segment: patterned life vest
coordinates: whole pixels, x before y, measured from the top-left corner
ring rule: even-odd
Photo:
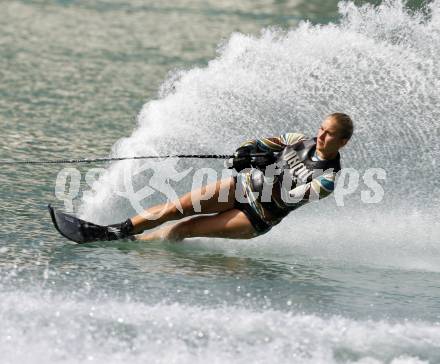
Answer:
[[[313,160],[312,158],[316,149],[316,138],[302,140],[292,145],[286,146],[279,155],[275,164],[280,171],[273,180],[268,181],[267,175],[268,169],[266,166],[266,176],[261,170],[255,169],[251,171],[251,180],[252,190],[258,193],[258,199],[262,206],[269,211],[274,218],[281,218],[287,215],[291,211],[301,206],[304,202],[299,201],[296,203],[290,204],[285,202],[289,191],[300,185],[311,182],[313,178],[318,177],[331,168],[335,174],[341,169],[339,152],[336,158],[329,160]],[[267,198],[267,191],[269,191],[271,197]],[[304,196],[304,200],[310,196]]]

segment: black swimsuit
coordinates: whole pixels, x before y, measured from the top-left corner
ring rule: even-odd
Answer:
[[[243,203],[235,199],[234,207],[245,213],[254,228],[259,235],[268,232],[273,226],[263,220],[253,207],[247,202]],[[234,176],[235,185],[237,186],[237,178],[238,177]]]

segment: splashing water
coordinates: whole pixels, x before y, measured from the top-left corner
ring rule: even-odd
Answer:
[[[179,305],[147,305],[135,302],[86,302],[65,301],[60,297],[34,297],[26,295],[23,300],[16,296],[6,296],[0,307],[0,314],[4,313],[3,305],[7,304],[9,318],[6,323],[12,319],[16,325],[9,326],[2,346],[7,348],[2,354],[4,362],[36,363],[41,361],[71,363],[86,361],[101,363],[109,362],[152,363],[203,363],[207,361],[215,363],[298,363],[311,364],[354,363],[377,364],[385,363],[402,364],[423,364],[428,362],[418,359],[419,355],[435,361],[439,360],[438,347],[440,333],[436,325],[409,322],[398,324],[368,321],[358,322],[340,317],[321,318],[313,315],[298,315],[271,310],[261,312],[242,309],[204,309]],[[36,318],[31,322],[22,321],[17,326],[15,319],[30,313]],[[400,351],[411,351],[412,355],[394,355]],[[63,332],[68,333],[67,338],[61,337]],[[4,345],[13,341],[15,345]]]
[[[29,213],[29,205],[45,198],[51,186],[32,189],[31,183],[18,185],[18,195],[7,196],[5,229],[0,250],[0,362],[5,363],[75,363],[87,361],[98,363],[243,363],[256,362],[299,363],[416,364],[440,362],[439,297],[440,262],[438,210],[439,105],[440,0],[417,12],[410,12],[401,1],[385,1],[379,6],[339,3],[341,18],[337,24],[315,25],[305,22],[290,30],[266,29],[257,37],[236,33],[219,45],[217,57],[203,67],[171,72],[160,88],[157,99],[147,102],[139,113],[138,124],[130,137],[118,141],[111,150],[114,157],[155,153],[230,153],[245,139],[294,131],[313,135],[325,114],[336,111],[348,112],[355,120],[355,136],[343,152],[343,167],[354,167],[360,172],[359,189],[345,197],[343,208],[331,197],[295,211],[268,234],[249,241],[230,241],[226,239],[193,239],[183,244],[120,242],[71,246],[49,227],[50,221],[41,219],[43,209]],[[81,200],[81,216],[103,224],[121,221],[134,212],[133,205],[118,191],[127,192],[127,177],[134,176],[133,190],[150,187],[141,203],[144,207],[165,200],[156,181],[153,187],[151,177],[177,176],[169,182],[179,194],[192,188],[192,176],[198,168],[210,166],[220,171],[221,162],[173,160],[162,163],[124,162],[111,164],[94,184],[92,192]],[[82,1],[79,5],[64,1],[66,12],[58,12],[58,5],[43,1],[13,3],[10,12],[24,13],[35,5],[61,23],[68,13],[95,25],[63,55],[87,63],[88,58],[82,53],[74,54],[75,44],[81,45],[99,26],[102,36],[111,28],[122,32],[130,19],[104,27],[108,19],[128,16],[131,5],[138,20],[154,10],[137,1],[118,4],[100,1],[106,16],[92,8],[93,16]],[[360,191],[368,189],[362,178],[367,167],[384,167],[387,181],[379,181],[386,194],[379,204],[362,204]],[[114,82],[120,92],[122,79],[141,63],[130,66],[118,58],[128,68]],[[104,64],[114,63],[113,55],[120,51],[117,36]],[[57,63],[59,49],[48,41],[47,51]],[[61,135],[68,122],[52,127]],[[13,83],[9,101],[22,83]],[[87,85],[96,89],[102,84],[93,79]],[[32,81],[34,71],[19,76]],[[128,7],[115,12],[106,5]],[[96,127],[90,127],[77,133],[81,137]],[[46,154],[62,150],[42,147]],[[10,208],[20,199],[22,210]],[[13,131],[14,140],[21,140],[21,133]],[[53,137],[53,144],[59,148],[59,137]],[[169,7],[155,13],[176,11]],[[81,109],[74,103],[72,113]],[[96,68],[85,68],[87,75]],[[70,147],[79,150],[80,142]],[[9,232],[16,226],[16,235]]]
[[[362,226],[367,232],[372,223],[360,216],[368,216],[377,221],[373,225],[387,232],[383,240],[411,241],[417,238],[421,226],[431,226],[432,232],[423,238],[430,247],[440,238],[440,231],[431,222],[439,200],[440,185],[436,175],[439,154],[440,84],[440,1],[434,1],[425,10],[411,13],[400,1],[387,1],[379,6],[365,5],[357,8],[353,3],[340,3],[341,24],[313,25],[305,21],[292,30],[266,29],[257,37],[236,33],[218,47],[218,56],[205,67],[173,72],[162,86],[158,98],[145,104],[138,117],[138,127],[129,138],[118,140],[111,153],[116,156],[139,155],[151,153],[231,153],[243,140],[260,136],[275,135],[289,131],[299,131],[312,136],[325,115],[338,110],[350,114],[355,122],[355,134],[343,154],[343,167],[358,168],[361,176],[368,167],[378,167],[386,170],[384,201],[375,205],[360,203],[360,191],[345,198],[346,213],[327,201],[304,208],[306,216],[322,216],[332,211],[338,215],[338,224],[327,218],[327,225],[337,230],[330,239],[337,246],[352,226]],[[124,175],[130,174],[137,163],[114,163],[94,186],[95,194],[83,201],[81,212],[84,217],[104,222],[125,218],[130,210],[128,200],[116,196],[115,190],[124,190]],[[138,175],[134,185],[144,186],[149,179]],[[145,207],[157,202],[157,195],[143,200]],[[181,193],[192,187],[187,181],[179,185]],[[388,224],[383,221],[407,221],[404,225],[397,223]],[[186,162],[180,161],[178,165],[183,171]],[[295,212],[287,220],[293,222]],[[304,239],[307,247],[311,239]]]
[[[341,23],[314,26],[306,22],[289,31],[274,29],[263,30],[259,38],[237,33],[219,47],[217,58],[209,62],[208,67],[174,72],[162,85],[159,99],[145,104],[138,118],[138,127],[129,138],[123,139],[114,145],[113,156],[145,154],[154,151],[161,153],[213,152],[230,154],[244,139],[268,135],[276,135],[288,131],[300,131],[313,136],[324,115],[336,111],[348,112],[355,121],[355,135],[344,153],[343,165],[361,169],[372,166],[384,168],[387,172],[387,189],[385,199],[419,205],[438,200],[439,184],[435,177],[439,152],[438,139],[440,135],[439,121],[440,87],[440,1],[431,2],[428,15],[418,12],[411,14],[403,6],[401,1],[389,1],[378,7],[367,5],[359,8],[351,3],[340,3]],[[82,211],[99,208],[103,199],[114,199],[112,192],[114,185],[106,185],[104,177],[99,184],[99,198],[86,201]],[[120,162],[111,167],[108,173],[120,183],[123,168]]]

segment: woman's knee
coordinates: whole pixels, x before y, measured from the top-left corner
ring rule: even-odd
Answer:
[[[190,237],[190,223],[187,219],[187,221],[184,221],[176,223],[169,227],[165,234],[164,239],[169,240],[175,241],[179,241],[185,239],[186,237]]]

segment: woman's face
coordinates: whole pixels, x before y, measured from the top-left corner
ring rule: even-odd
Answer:
[[[337,123],[333,117],[329,117],[324,120],[319,129],[317,135],[317,150],[326,155],[333,155],[337,153],[337,151],[347,143],[347,139],[343,139],[340,135],[339,127]]]

